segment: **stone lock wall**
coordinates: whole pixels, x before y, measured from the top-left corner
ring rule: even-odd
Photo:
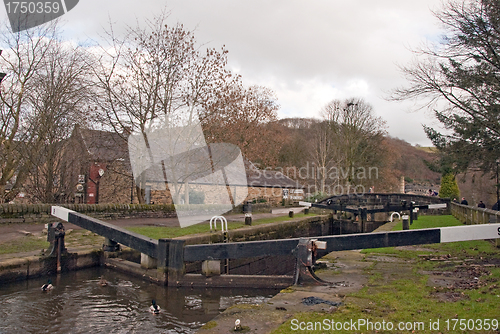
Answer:
[[[161,205],[127,204],[65,204],[60,206],[82,213],[98,219],[140,218],[167,218],[176,216],[174,206],[169,204]],[[21,223],[45,223],[52,222],[56,220],[51,214],[51,204],[0,204],[0,224]]]

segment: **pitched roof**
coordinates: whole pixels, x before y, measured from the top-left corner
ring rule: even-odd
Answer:
[[[129,154],[127,142],[123,135],[113,132],[88,129],[77,127],[75,129],[80,135],[84,145],[91,158],[97,161],[105,161],[110,162],[121,158],[129,164]],[[252,187],[287,188],[291,188],[300,189],[305,188],[297,181],[295,181],[278,171],[268,170],[260,170],[250,161],[244,158],[244,163],[246,172],[247,184]],[[153,182],[163,182],[163,172],[157,168],[151,168],[148,172],[148,179]],[[227,174],[237,173],[230,169],[226,170]],[[226,154],[233,155],[230,151]],[[212,144],[211,148],[218,144]]]
[[[76,127],[75,129],[81,137],[84,146],[91,158],[97,161],[105,161],[110,162],[119,159],[127,160],[128,162],[129,156],[127,142],[119,133],[81,128],[80,127]]]
[[[250,169],[252,170],[247,169],[247,180],[248,186],[253,187],[259,187],[282,188],[289,188],[302,189],[305,187],[298,182],[288,177],[279,171],[266,170]]]

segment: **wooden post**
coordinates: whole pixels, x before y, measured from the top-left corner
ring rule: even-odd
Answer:
[[[156,265],[158,274],[158,278],[164,285],[168,285],[168,251],[169,243],[171,239],[159,239],[158,242],[156,261]]]
[[[171,239],[159,239],[158,242],[158,246],[157,251],[158,249],[157,262],[157,268],[159,269],[163,269],[165,272],[168,265],[168,246]]]
[[[184,257],[184,240],[166,239],[158,239],[158,270],[168,275],[167,276],[165,282],[167,284],[177,281],[185,274]]]
[[[158,239],[158,245],[157,266],[158,270],[168,275],[167,276],[165,282],[167,285],[178,280],[185,274],[184,255],[184,246],[185,242],[184,240],[166,239]]]
[[[168,281],[173,282],[178,280],[183,277],[185,273],[184,256],[184,248],[185,240],[178,240],[170,239],[168,247]]]
[[[365,208],[359,208],[358,211],[359,218],[361,225],[361,233],[365,233],[366,231],[367,210],[366,208]]]
[[[409,225],[412,225],[413,223],[413,209],[414,211],[413,203],[414,202],[410,201],[409,206]]]

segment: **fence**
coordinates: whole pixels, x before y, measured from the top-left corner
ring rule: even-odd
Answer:
[[[470,206],[451,202],[450,205],[451,214],[460,221],[465,224],[468,225],[485,224],[500,223],[500,211],[493,210],[489,209]],[[496,239],[496,246],[500,248],[500,239]]]

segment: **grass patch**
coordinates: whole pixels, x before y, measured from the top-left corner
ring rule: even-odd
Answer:
[[[463,330],[448,328],[445,320],[449,319],[450,327],[454,323],[452,319],[495,319],[500,321],[498,307],[500,300],[500,266],[484,267],[489,273],[477,276],[478,287],[468,289],[449,286],[431,286],[427,270],[439,273],[445,271],[454,272],[461,265],[491,260],[489,263],[500,263],[500,250],[489,241],[460,242],[417,246],[430,250],[432,257],[444,254],[457,261],[430,261],[417,255],[427,252],[408,249],[402,250],[391,248],[364,250],[366,255],[383,253],[405,258],[412,258],[416,261],[404,265],[376,262],[364,270],[369,277],[368,284],[358,291],[346,295],[345,304],[333,313],[307,312],[295,315],[272,333],[297,333],[296,325],[302,322],[304,326],[311,325],[309,333],[333,332],[335,328],[328,328],[323,325],[332,321],[343,323],[364,319],[373,323],[391,323],[395,326],[393,330],[379,330],[363,327],[356,330],[336,330],[336,332],[379,333],[498,333],[498,329],[486,330],[470,329]],[[412,225],[412,229],[463,225],[450,216],[422,216]],[[401,323],[413,326],[411,330],[398,330],[397,326]],[[435,324],[439,319],[439,327],[435,330],[429,327],[431,321]],[[318,326],[314,329],[315,323],[320,323],[322,327]],[[473,262],[461,261],[466,258]]]
[[[473,250],[476,248],[488,247],[484,241],[471,241],[469,242],[461,242],[445,244],[436,244],[422,245],[416,246],[422,249],[429,249],[427,250],[411,250],[391,247],[361,250],[361,252],[365,254],[385,254],[396,255],[403,258],[412,259],[417,259],[419,256],[436,254],[434,255],[446,254],[450,252],[459,253],[466,249]],[[443,215],[441,216],[419,216],[418,220],[414,220],[413,224],[410,226],[410,230],[432,228],[456,226],[464,225],[451,215]],[[398,231],[402,230],[402,222],[400,222],[391,230]],[[469,255],[476,254],[478,252],[473,252]]]
[[[451,215],[429,216],[422,215],[418,217],[418,220],[414,220],[412,225],[410,225],[410,230],[416,229],[435,228],[440,227],[459,226],[464,225]],[[402,230],[402,222],[400,222],[391,230],[395,231]]]
[[[215,321],[210,321],[208,322],[201,327],[203,329],[211,329],[216,327],[217,326],[217,322]]]
[[[289,287],[284,289],[283,289],[279,292],[282,293],[292,293],[296,291],[292,288],[290,287]]]
[[[105,238],[101,236],[86,230],[75,230],[70,233],[65,235],[65,244],[68,248],[68,246],[102,246]]]
[[[427,285],[427,276],[415,273],[412,280],[395,280],[381,287],[366,287],[359,291],[347,296],[346,305],[342,306],[333,314],[318,312],[308,312],[297,314],[278,328],[272,334],[296,333],[293,324],[311,324],[311,329],[304,332],[311,333],[325,333],[333,330],[324,326],[326,320],[331,325],[331,321],[343,323],[357,322],[359,318],[374,323],[393,323],[394,330],[371,330],[366,327],[357,327],[358,330],[334,331],[344,333],[442,333],[499,333],[495,330],[473,330],[459,331],[447,330],[445,321],[450,318],[450,326],[454,325],[451,319],[498,319],[498,305],[500,301],[498,284],[493,283],[479,290],[472,290],[460,291],[459,295],[463,292],[464,297],[457,302],[444,302],[434,297],[434,288]],[[430,322],[435,322],[439,320],[439,330],[430,329]],[[398,330],[397,326],[401,323],[405,326],[412,326],[412,330]],[[498,276],[500,269],[496,268],[492,271],[492,275]],[[321,328],[318,324],[315,330],[315,323],[321,323]]]
[[[499,333],[495,330],[487,331],[474,330],[460,331],[446,330],[446,319],[498,319],[498,306],[500,289],[493,283],[479,290],[469,290],[457,292],[461,294],[463,292],[464,297],[456,302],[443,302],[433,296],[434,288],[427,285],[427,276],[415,273],[412,280],[395,280],[381,287],[366,287],[355,293],[348,295],[347,303],[332,314],[317,312],[302,313],[292,316],[296,323],[313,324],[317,322],[324,324],[325,319],[343,323],[356,322],[360,319],[365,319],[375,323],[390,322],[396,327],[401,321],[404,325],[411,324],[412,330],[381,330],[369,330],[365,327],[352,331],[335,331],[343,333],[355,332],[360,333],[413,333],[444,333]],[[291,319],[272,333],[295,333]],[[325,333],[332,329],[317,326],[306,333]],[[440,321],[439,330],[430,329],[430,321],[435,322]],[[492,275],[499,275],[500,269],[496,268],[492,271]]]
[[[23,236],[25,237],[17,238],[14,240],[2,243],[0,249],[0,254],[6,254],[17,253],[30,252],[44,249],[48,249],[50,243],[46,241],[46,237],[41,239],[37,237],[33,236]]]
[[[41,237],[35,236],[24,236],[11,241],[3,242],[0,247],[0,254],[9,254],[29,252],[35,251],[48,250],[50,247],[50,243],[46,241],[46,235]],[[65,246],[68,247],[91,246],[102,246],[104,239],[104,237],[96,235],[84,230],[77,230],[65,235]]]
[[[153,239],[168,238],[174,238],[182,236],[209,232],[210,230],[209,224],[205,223],[199,223],[201,224],[192,225],[184,228],[178,227],[143,226],[127,227],[128,230],[138,233]],[[306,217],[313,217],[313,214],[304,215],[306,214],[295,214],[293,218],[286,216],[258,219],[252,221],[252,226],[273,223],[287,221],[293,219],[298,219]],[[241,228],[247,226],[242,222],[228,222],[228,229],[231,230]],[[220,224],[218,224],[218,225],[220,229]]]
[[[156,239],[165,238],[174,238],[182,236],[203,233],[209,232],[210,230],[209,225],[205,223],[188,226],[184,228],[178,227],[169,227],[147,226],[141,226],[127,227],[127,229],[133,232],[141,234],[150,238]],[[230,230],[240,228],[245,225],[242,223],[228,222],[228,229]]]
[[[282,216],[269,218],[265,218],[254,220],[253,219],[252,225],[258,225],[271,223],[280,222],[298,219],[306,217],[313,217],[317,215],[315,214],[309,214],[299,213],[294,215],[293,219],[288,216]]]
[[[415,147],[418,149],[422,151],[424,151],[430,153],[437,153],[438,151],[439,150],[435,147]]]

